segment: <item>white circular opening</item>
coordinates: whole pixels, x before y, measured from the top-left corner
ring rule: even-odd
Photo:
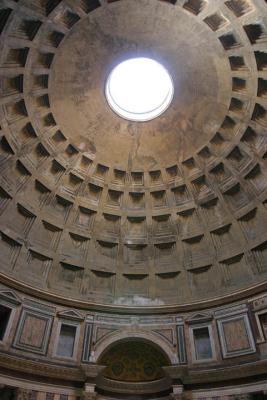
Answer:
[[[169,106],[173,97],[174,89],[172,80],[166,69],[159,63],[152,59],[142,57],[129,59],[117,65],[111,72],[107,80],[105,92],[107,100],[110,106],[117,114],[126,119],[134,121],[146,121],[151,120],[162,114]]]

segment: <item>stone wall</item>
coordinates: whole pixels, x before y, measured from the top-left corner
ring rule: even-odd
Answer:
[[[84,383],[88,381],[95,385],[95,378],[101,375],[101,368],[99,361],[103,353],[114,344],[125,340],[144,341],[160,349],[168,361],[164,369],[166,374],[174,382],[178,379],[184,387],[190,386],[194,388],[198,385],[223,385],[224,380],[229,380],[234,387],[238,379],[246,379],[251,385],[257,377],[262,377],[264,383],[267,365],[267,345],[265,315],[267,314],[267,297],[263,295],[238,302],[198,312],[190,312],[138,315],[111,313],[64,307],[47,301],[41,301],[17,291],[7,288],[2,285],[0,289],[0,302],[3,310],[9,310],[8,318],[1,320],[2,328],[2,337],[0,343],[0,366],[2,373],[1,384],[5,383],[5,374],[9,375],[8,371],[13,370],[16,377],[26,373],[27,380],[33,379],[37,382],[41,379],[48,379],[51,385],[58,380],[60,385],[78,385],[80,395],[82,394]],[[61,339],[64,343],[64,352],[59,351]],[[158,387],[159,391],[166,387],[166,382]]]

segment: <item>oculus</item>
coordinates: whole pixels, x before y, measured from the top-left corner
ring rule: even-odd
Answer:
[[[126,60],[116,66],[110,73],[106,82],[105,93],[108,103],[112,110],[120,116],[128,120],[135,121],[148,121],[157,117],[167,110],[173,98],[174,90],[172,78],[166,69],[161,64],[154,60],[149,58],[140,57]]]

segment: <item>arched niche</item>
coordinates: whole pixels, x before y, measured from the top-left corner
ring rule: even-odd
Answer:
[[[162,379],[166,376],[162,367],[168,366],[170,361],[164,352],[159,347],[148,341],[134,338],[121,340],[110,346],[102,353],[99,359],[99,364],[106,366],[102,373],[104,377],[108,379],[126,382],[150,382]]]
[[[162,352],[169,361],[168,365],[176,364],[179,362],[177,354],[173,347],[169,342],[159,335],[155,333],[146,331],[134,331],[127,330],[120,332],[112,333],[96,344],[92,357],[92,361],[100,364],[99,360],[101,359],[102,355],[106,352],[118,342],[130,341],[139,341],[146,342],[150,345]]]

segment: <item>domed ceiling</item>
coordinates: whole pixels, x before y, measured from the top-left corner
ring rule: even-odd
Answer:
[[[267,1],[257,0],[119,0],[2,0],[0,4],[0,122],[1,126],[0,227],[1,280],[17,286],[88,303],[136,305],[176,305],[226,297],[252,288],[256,290],[265,284],[267,271],[266,149],[267,107]],[[149,122],[132,122],[121,118],[110,109],[105,97],[105,82],[111,70],[120,62],[133,57],[148,57],[159,61],[171,74],[174,85],[174,99],[165,113]]]

